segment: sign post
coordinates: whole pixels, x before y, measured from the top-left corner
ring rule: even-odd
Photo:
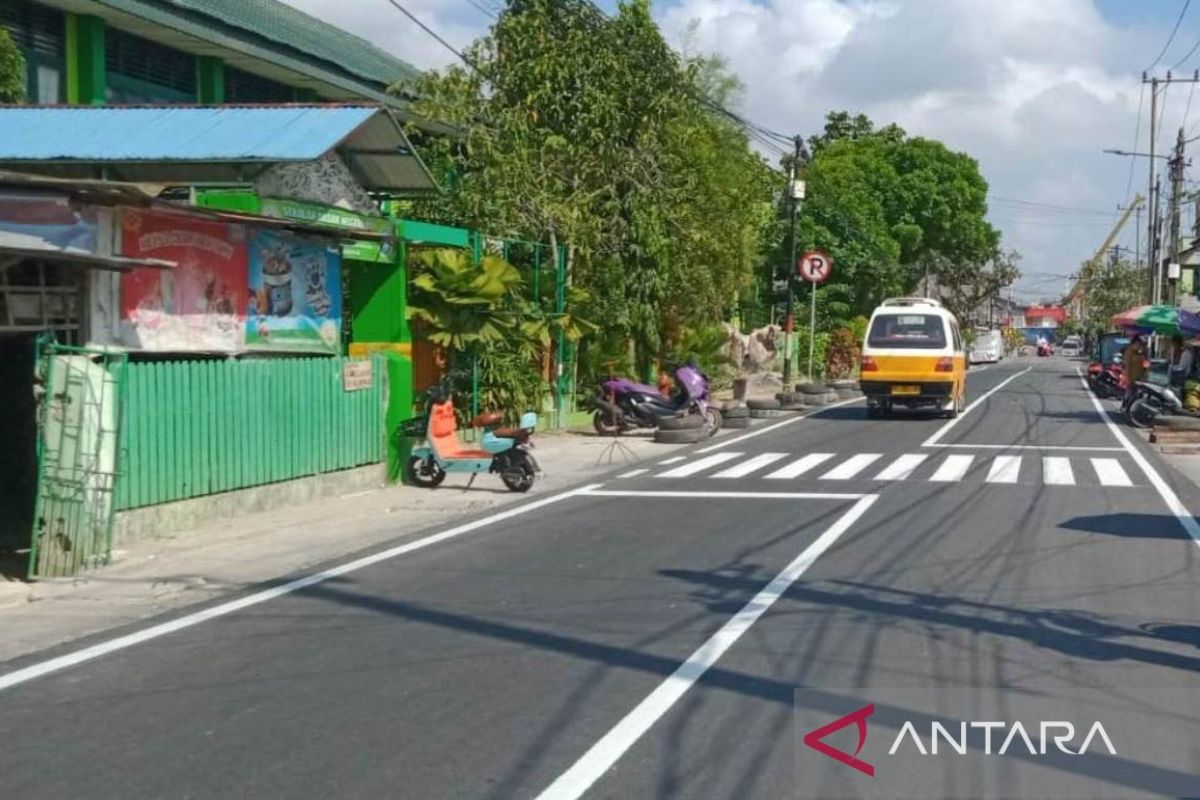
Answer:
[[[798,270],[800,277],[810,283],[810,309],[809,356],[808,375],[811,381],[814,375],[815,331],[816,287],[830,276],[832,268],[832,261],[829,256],[820,251],[813,250],[805,253],[798,263]]]

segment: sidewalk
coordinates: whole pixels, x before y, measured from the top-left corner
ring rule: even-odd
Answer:
[[[141,540],[115,551],[113,565],[72,578],[29,583],[0,580],[0,662],[91,634],[100,632],[298,572],[339,557],[452,524],[455,518],[531,498],[547,496],[574,484],[628,471],[639,461],[652,463],[688,445],[661,445],[640,434],[620,438],[631,454],[607,450],[613,441],[585,434],[540,434],[534,451],[544,472],[529,495],[510,493],[495,475],[479,475],[470,491],[464,491],[468,476],[450,476],[439,490],[394,486],[241,517],[234,524],[224,519],[167,537]]]

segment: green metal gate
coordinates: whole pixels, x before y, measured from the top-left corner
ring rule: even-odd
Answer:
[[[38,480],[29,565],[30,578],[66,576],[108,563],[110,556],[115,483],[119,459],[118,446],[126,355],[67,346],[45,338],[39,349],[36,388],[40,393],[38,414]]]

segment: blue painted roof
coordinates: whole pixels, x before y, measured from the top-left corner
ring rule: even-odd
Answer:
[[[322,157],[381,110],[374,106],[289,105],[264,107],[250,106],[81,107],[0,107],[0,161],[53,161],[123,162],[144,161],[236,162],[247,161],[310,161]]]

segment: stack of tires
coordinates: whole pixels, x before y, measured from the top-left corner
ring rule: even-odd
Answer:
[[[775,398],[768,399],[751,399],[746,402],[748,409],[749,418],[756,419],[772,418],[781,416],[785,413],[781,408],[781,403],[779,399]]]
[[[741,401],[729,401],[722,406],[723,424],[725,428],[740,429],[746,428],[750,426],[750,410],[746,403]]]
[[[654,436],[654,441],[659,443],[678,444],[684,444],[697,443],[709,437],[709,430],[705,417],[698,414],[687,414],[689,415],[663,418],[660,422]]]
[[[839,400],[848,400],[855,399],[861,396],[861,386],[858,380],[851,379],[841,379],[829,381],[829,387],[837,396]]]

